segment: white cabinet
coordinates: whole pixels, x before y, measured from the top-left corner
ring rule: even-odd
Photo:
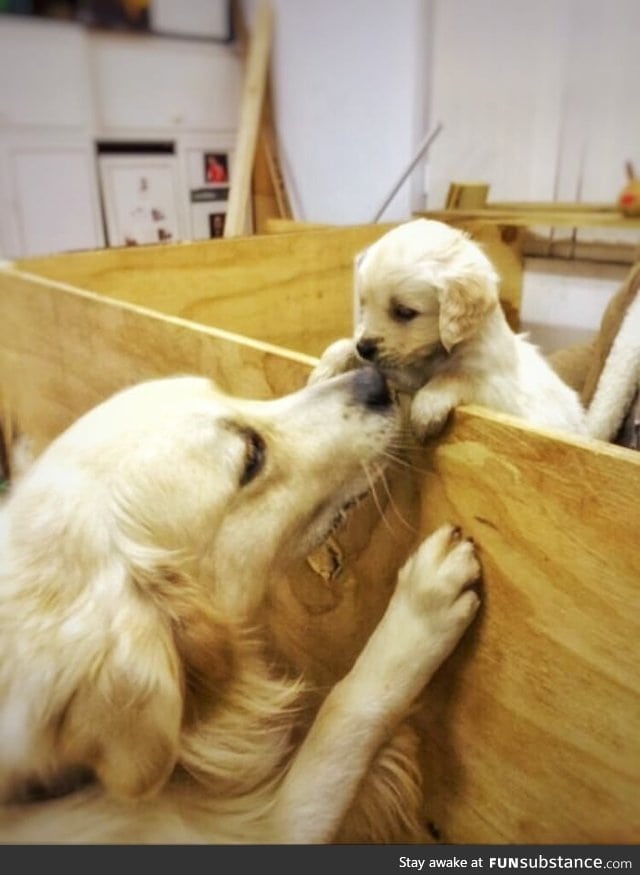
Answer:
[[[206,154],[224,154],[231,167],[241,99],[242,60],[231,46],[210,41],[90,31],[79,25],[0,14],[0,258],[141,242],[202,238],[217,234],[226,209],[227,186],[206,181],[203,169]],[[137,154],[97,155],[100,141],[133,148]],[[152,152],[160,141],[169,145],[170,155],[140,154],[148,143]],[[205,3],[191,4],[210,17]]]
[[[78,26],[5,15],[0,17],[0,236],[1,256],[11,258],[67,250],[101,247],[104,243],[96,176],[92,134],[93,124],[91,95],[87,70],[87,50],[85,30]]]
[[[91,124],[91,94],[87,66],[87,47],[85,29],[78,25],[4,14],[0,16],[0,129],[13,129],[20,127],[57,128],[87,130]]]
[[[15,225],[17,232],[17,252],[26,256],[69,250],[94,248],[104,245],[97,200],[93,156],[89,149],[80,147],[61,148],[53,144],[48,144],[44,136],[39,146],[16,150],[10,149],[7,158],[12,182]]]
[[[144,36],[92,33],[89,38],[95,99],[97,131],[99,138],[121,132],[134,133],[170,132],[174,135],[196,131],[233,131],[237,129],[241,97],[242,65],[239,57],[229,46],[212,43]]]

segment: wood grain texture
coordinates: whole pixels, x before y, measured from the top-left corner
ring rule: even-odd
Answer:
[[[354,256],[389,229],[389,225],[368,226],[337,230],[330,229],[311,233],[217,240],[171,246],[155,246],[115,249],[22,260],[16,263],[19,269],[92,290],[106,296],[151,308],[158,312],[183,318],[312,355],[320,355],[332,341],[352,333],[352,289]]]
[[[635,842],[640,834],[640,682],[640,567],[638,491],[640,484],[640,455],[607,444],[567,439],[520,425],[505,417],[459,412],[447,435],[424,454],[421,531],[429,531],[446,519],[456,520],[478,545],[484,572],[484,606],[480,620],[468,640],[428,692],[422,718],[425,740],[425,769],[432,782],[427,811],[445,839],[454,842]]]
[[[426,692],[416,720],[422,731],[426,796],[425,815],[445,841],[501,843],[635,843],[640,832],[640,680],[640,567],[638,490],[640,486],[640,456],[628,450],[533,429],[504,416],[467,408],[458,412],[441,438],[413,451],[411,468],[401,465],[388,473],[389,496],[384,488],[352,511],[347,527],[279,584],[269,605],[268,619],[280,649],[322,689],[344,674],[379,617],[392,590],[396,572],[414,542],[446,520],[459,524],[477,543],[483,566],[483,608],[476,623]],[[0,272],[0,397],[13,420],[42,446],[80,414],[118,388],[144,378],[184,371],[209,374],[229,391],[254,398],[288,393],[303,384],[313,359],[75,289],[67,285],[9,270]],[[141,253],[124,252],[125,259],[131,271]],[[176,274],[185,249],[176,246]]]
[[[229,392],[262,399],[289,392],[303,385],[313,358],[166,316],[74,289],[68,285],[10,271],[0,271],[0,392],[5,408],[10,409],[17,424],[40,448],[86,410],[120,388],[145,379],[179,373],[201,373],[211,377]]]

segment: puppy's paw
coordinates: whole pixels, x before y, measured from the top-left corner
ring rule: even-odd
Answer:
[[[327,348],[308,378],[307,384],[311,385],[323,381],[357,367],[361,363],[356,351],[353,339],[348,338],[336,341]]]
[[[420,625],[418,651],[423,652],[426,658],[435,663],[435,669],[451,652],[475,616],[480,603],[479,595],[470,586],[480,577],[481,569],[472,542],[461,537],[459,530],[449,525],[444,525],[422,543],[407,561],[401,570],[398,579],[397,596],[402,598],[413,617],[419,619]]]
[[[414,433],[418,441],[423,442],[428,438],[437,435],[443,428],[454,406],[448,397],[436,391],[424,389],[415,394],[411,407],[411,422]]]

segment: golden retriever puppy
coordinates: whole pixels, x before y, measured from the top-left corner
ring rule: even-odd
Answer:
[[[514,415],[536,424],[586,435],[586,417],[577,394],[559,378],[534,345],[512,331],[499,304],[499,278],[483,250],[464,233],[441,222],[418,219],[392,229],[356,259],[356,292],[360,315],[355,338],[337,341],[327,349],[309,382],[317,382],[364,362],[374,362],[400,389],[412,393],[411,420],[419,440],[440,431],[453,407],[470,402]]]
[[[382,619],[350,672],[329,693],[305,735],[299,731],[304,681],[273,671],[257,626],[259,608],[275,579],[324,539],[349,504],[366,490],[398,433],[398,411],[383,375],[369,366],[277,400],[258,402],[230,398],[200,376],[163,379],[128,388],[86,414],[49,446],[11,491],[0,517],[0,842],[313,843],[332,841],[362,804],[365,837],[381,836],[378,820],[416,821],[420,815],[402,808],[415,802],[419,782],[399,724],[421,690],[454,647],[476,613],[479,598],[470,586],[480,571],[472,546],[447,525],[421,544],[400,571],[395,592]],[[388,752],[385,774],[376,782],[375,771]]]

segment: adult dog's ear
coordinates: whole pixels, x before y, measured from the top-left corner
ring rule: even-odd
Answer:
[[[233,675],[236,649],[236,629],[214,608],[210,595],[182,572],[167,568],[161,576],[162,586],[154,587],[154,597],[169,619],[174,643],[181,665],[184,698],[183,721],[187,726],[204,716]]]
[[[152,795],[164,785],[177,763],[181,730],[184,723],[195,719],[230,676],[233,650],[229,631],[185,575],[166,569],[138,574],[129,572],[128,579],[112,592],[114,603],[110,629],[84,672],[58,722],[55,734],[63,762],[90,767],[107,791],[116,797],[134,799]]]
[[[457,344],[473,336],[482,320],[498,303],[498,291],[497,276],[489,266],[486,270],[482,267],[476,272],[469,271],[469,275],[445,277],[438,294],[439,300],[439,330],[441,343],[448,352]]]

